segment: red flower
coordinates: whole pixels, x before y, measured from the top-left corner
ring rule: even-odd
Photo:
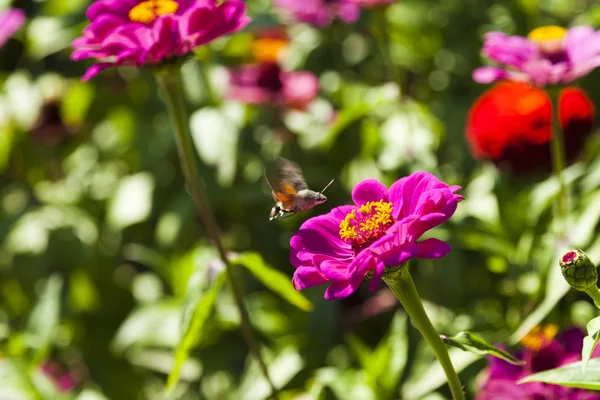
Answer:
[[[485,158],[489,159],[499,166],[517,172],[526,172],[534,170],[549,170],[551,166],[550,143],[552,132],[552,106],[550,98],[545,91],[524,82],[511,82],[505,81],[497,84],[480,96],[470,110],[466,130],[466,137],[470,144],[474,157],[480,159]],[[591,132],[595,114],[594,105],[582,90],[570,87],[561,91],[559,98],[559,112],[561,124],[564,132],[566,157],[568,162],[572,161],[583,146],[584,138]]]

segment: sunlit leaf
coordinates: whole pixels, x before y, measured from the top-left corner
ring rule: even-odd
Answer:
[[[37,400],[39,397],[34,387],[28,378],[25,372],[26,368],[25,366],[6,358],[2,358],[0,361],[0,398],[2,399]]]
[[[271,290],[279,295],[284,299],[302,310],[307,311],[312,310],[312,303],[302,294],[294,289],[290,278],[286,275],[274,269],[265,263],[261,255],[257,253],[249,252],[242,253],[234,257],[232,261],[245,267],[264,285]]]
[[[144,221],[149,217],[152,206],[152,196],[155,184],[153,175],[143,172],[122,179],[117,190],[111,199],[108,212],[108,219],[111,225],[118,229],[122,229],[131,225]]]
[[[165,389],[169,391],[173,389],[177,383],[179,379],[182,367],[189,356],[189,353],[198,340],[202,332],[204,326],[212,310],[218,294],[225,283],[226,274],[222,269],[217,277],[213,280],[205,293],[196,304],[187,304],[186,307],[193,307],[193,314],[186,330],[182,330],[182,334],[181,339],[175,351],[175,361],[174,366],[169,375]],[[186,310],[184,307],[184,314]]]
[[[131,312],[120,327],[113,341],[112,345],[115,351],[122,352],[133,346],[171,347],[175,347],[179,341],[181,320],[181,301],[166,300],[141,307]]]
[[[331,397],[324,397],[327,389],[331,389],[336,399],[350,399],[373,400],[378,399],[373,390],[367,383],[367,378],[365,372],[361,370],[343,369],[338,369],[330,367],[317,370],[315,374],[315,382],[311,389],[311,398],[318,399]]]
[[[501,349],[490,344],[481,338],[469,332],[461,332],[456,335],[451,337],[441,335],[442,339],[446,344],[475,354],[482,355],[488,354],[506,361],[515,365],[524,365],[525,363],[515,357],[511,354]]]
[[[587,325],[587,336],[583,339],[582,358],[582,370],[585,375],[587,366],[592,355],[597,345],[600,340],[600,317],[597,317],[589,321]]]
[[[304,361],[296,349],[292,347],[286,347],[275,355],[265,352],[262,353],[265,360],[270,378],[277,389],[282,389],[304,366]],[[269,398],[270,388],[255,359],[251,356],[249,365],[242,379],[238,392],[239,393],[233,397],[242,400],[256,400]]]
[[[59,325],[61,298],[61,292],[63,284],[62,278],[56,274],[49,278],[45,284],[38,301],[29,318],[26,329],[26,341],[28,345],[36,350],[35,360],[40,362],[49,350],[54,339]]]
[[[239,138],[239,130],[244,117],[244,109],[239,103],[226,103],[220,108],[205,107],[192,114],[190,121],[191,132],[196,149],[201,159],[207,164],[216,166],[218,174],[218,180],[223,185],[229,186],[233,181],[235,174],[237,162],[237,145]]]
[[[600,391],[600,359],[591,359],[588,364],[586,372],[584,375],[581,361],[565,365],[561,367],[545,371],[531,375],[519,381],[518,383],[537,382],[541,382],[563,386],[577,388]]]

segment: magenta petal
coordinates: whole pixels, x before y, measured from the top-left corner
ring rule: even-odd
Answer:
[[[371,282],[369,286],[369,291],[374,292],[377,288],[380,282],[386,267],[384,263],[380,260],[376,265]]]
[[[315,98],[318,92],[319,86],[318,80],[312,73],[304,71],[299,72],[293,72],[283,73],[281,80],[283,85],[281,92],[284,104],[294,107],[303,108]]]
[[[325,292],[325,299],[330,300],[336,300],[343,299],[349,296],[355,292],[360,285],[360,281],[356,282],[356,281],[337,281],[331,283]]]
[[[296,290],[302,290],[307,288],[321,285],[328,281],[314,268],[308,267],[300,267],[295,270],[292,281],[293,285]]]
[[[22,10],[18,9],[9,9],[0,13],[0,48],[8,41],[8,39],[12,36],[20,29],[25,22],[25,14]]]
[[[507,78],[507,73],[504,69],[496,67],[490,66],[484,66],[477,69],[473,71],[472,76],[473,80],[478,83],[487,84],[495,82]]]
[[[112,66],[114,65],[111,63],[100,63],[94,65],[87,69],[87,70],[83,76],[82,75],[81,81],[84,82],[94,77],[100,73],[103,70]]]
[[[348,268],[351,262],[351,259],[345,260],[328,259],[320,262],[318,268],[320,273],[326,278],[331,281],[344,281],[348,280]]]
[[[408,242],[400,244],[390,240],[380,245],[371,247],[371,252],[388,267],[396,267],[402,265],[412,258],[416,257],[418,253],[418,248],[416,242]]]
[[[390,201],[394,204],[393,217],[397,219],[403,219],[415,213],[423,200],[422,194],[426,192],[432,192],[436,189],[442,189],[450,187],[441,181],[431,173],[423,172],[419,172],[398,180],[390,187],[389,196]]]
[[[368,202],[384,201],[388,201],[388,191],[387,187],[375,179],[367,179],[358,183],[354,188],[352,192],[352,198],[355,204],[360,206]]]
[[[439,258],[444,256],[452,250],[450,246],[446,243],[438,239],[430,238],[417,243],[417,253],[416,257],[429,259],[434,258]]]

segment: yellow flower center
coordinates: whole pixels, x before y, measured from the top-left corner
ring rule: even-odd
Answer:
[[[252,43],[251,51],[254,59],[258,62],[263,63],[273,62],[277,62],[280,54],[286,48],[288,43],[285,39],[279,38],[263,38],[255,39]]]
[[[146,24],[151,24],[159,16],[169,14],[174,14],[177,10],[179,6],[179,3],[173,0],[147,0],[138,4],[129,11],[129,19],[133,22],[138,22]]]
[[[360,250],[372,243],[384,235],[388,228],[393,224],[394,220],[391,214],[393,209],[392,203],[383,201],[368,202],[357,209],[348,214],[340,224],[340,228],[339,232],[341,239],[351,244],[355,250]]]
[[[567,32],[565,28],[558,26],[542,26],[531,31],[528,36],[529,39],[538,43],[542,52],[551,54],[562,51],[564,47],[563,40]]]
[[[543,345],[550,341],[555,337],[558,332],[557,326],[550,324],[543,327],[539,326],[534,327],[528,334],[521,339],[521,343],[526,347],[531,349],[537,351],[541,349]]]

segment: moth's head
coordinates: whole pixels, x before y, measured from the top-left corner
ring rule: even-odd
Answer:
[[[314,200],[316,204],[322,204],[326,202],[327,201],[327,197],[323,194],[319,192],[316,192],[314,196]]]

